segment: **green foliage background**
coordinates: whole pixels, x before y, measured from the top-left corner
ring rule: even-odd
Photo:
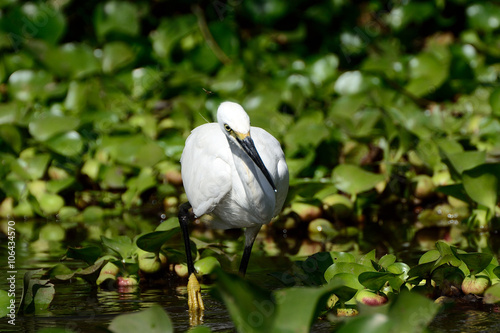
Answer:
[[[455,0],[415,1],[245,1],[84,1],[59,0],[34,2],[4,0],[0,2],[0,212],[2,216],[78,216],[83,212],[91,215],[116,214],[133,207],[158,211],[175,206],[183,199],[178,164],[185,140],[191,129],[213,118],[221,100],[239,101],[250,114],[253,125],[263,127],[281,140],[291,172],[290,202],[319,202],[339,191],[347,194],[357,216],[367,209],[399,199],[442,200],[445,194],[462,200],[473,210],[470,220],[485,225],[498,211],[500,136],[500,89],[498,85],[500,48],[500,6],[491,2]],[[436,199],[436,188],[442,194]]]

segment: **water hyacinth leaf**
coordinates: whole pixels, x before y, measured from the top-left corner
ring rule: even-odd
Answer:
[[[500,164],[483,164],[463,172],[462,177],[464,187],[468,195],[476,202],[488,208],[492,211],[498,202],[499,182],[500,168]]]
[[[110,157],[119,162],[127,165],[139,167],[151,167],[163,158],[164,152],[157,142],[151,140],[141,135],[136,135],[132,136],[123,136],[103,137],[101,146],[104,151],[109,153]]]
[[[363,92],[368,88],[369,84],[369,79],[364,74],[359,71],[349,71],[351,72],[346,72],[339,76],[335,83],[334,88],[335,92],[341,95],[354,95],[359,94]]]
[[[475,3],[471,5],[466,9],[467,21],[468,25],[472,28],[486,32],[491,32],[497,29],[500,25],[500,9],[497,5],[493,3],[486,2],[484,3]]]
[[[373,263],[376,261],[376,252],[375,250],[371,250],[371,251],[363,255],[358,259],[358,263],[362,265],[366,266],[370,268],[374,268],[375,267]]]
[[[105,44],[103,50],[102,65],[102,69],[104,73],[112,73],[126,66],[131,63],[135,60],[135,52],[130,46],[125,43],[121,42],[112,42]]]
[[[329,54],[320,58],[313,63],[310,67],[310,77],[312,81],[315,85],[320,86],[326,83],[334,78],[337,73],[337,69],[339,64],[339,58],[334,54]]]
[[[196,30],[197,28],[197,21],[195,15],[184,15],[162,20],[157,29],[149,34],[152,41],[153,49],[157,57],[169,61],[171,53],[175,45],[179,42],[181,38]]]
[[[46,145],[53,151],[61,155],[69,157],[75,156],[80,154],[83,148],[84,144],[82,138],[78,132],[74,131],[70,131],[62,134],[57,135],[53,137],[46,141]]]
[[[440,305],[419,294],[406,291],[402,291],[390,306],[389,313],[393,327],[391,332],[401,332],[418,333],[423,332],[439,311]]]
[[[63,198],[59,195],[50,193],[42,193],[38,198],[37,196],[37,200],[39,204],[39,208],[43,211],[44,214],[48,215],[52,215],[57,213],[63,207],[65,203]]]
[[[133,244],[131,239],[127,236],[116,236],[112,238],[108,238],[104,236],[101,236],[101,240],[103,244],[108,248],[112,250],[119,255],[122,259],[126,259],[130,257],[135,250],[135,246]]]
[[[448,196],[451,196],[460,200],[464,202],[466,202],[470,201],[470,197],[467,194],[463,185],[464,184],[453,184],[449,185],[436,187],[436,191],[444,194]]]
[[[375,314],[367,315],[363,315],[357,316],[351,320],[350,320],[338,330],[338,333],[351,333],[355,332],[374,333],[387,333],[391,332],[392,324],[390,317],[384,314],[377,313]]]
[[[423,279],[430,277],[431,272],[435,266],[435,261],[431,262],[429,262],[421,264],[411,267],[408,273],[409,282],[413,284],[417,284]]]
[[[367,272],[374,271],[374,269],[360,264],[354,263],[349,263],[339,262],[330,266],[325,272],[324,277],[326,281],[329,281],[333,278],[340,273],[350,273],[358,276],[362,273]]]
[[[69,247],[66,252],[65,257],[84,261],[88,264],[91,265],[101,256],[102,252],[101,248],[96,246],[89,246],[80,248]]]
[[[443,241],[438,241],[435,245],[440,254],[440,257],[437,261],[435,265],[438,266],[446,263],[451,265],[457,267],[461,265],[461,260],[456,257],[455,252],[451,246]]]
[[[53,75],[43,70],[36,71],[24,69],[23,70],[19,70],[11,74],[8,81],[8,89],[10,94],[19,101],[24,102],[29,102],[38,99],[44,99],[51,94],[53,86]]]
[[[127,314],[123,314],[116,317],[112,320],[108,327],[109,330],[114,333],[134,332],[151,333],[169,333],[174,331],[172,322],[166,311],[159,305],[154,305],[149,308],[138,312]]]
[[[3,141],[16,153],[18,153],[21,151],[23,138],[22,137],[20,133],[18,128],[10,125],[4,124],[0,126],[0,142]]]
[[[156,231],[165,231],[173,229],[179,227],[178,217],[171,217],[170,218],[164,221],[160,224],[158,226],[155,230]]]
[[[60,77],[78,78],[82,78],[99,72],[101,67],[91,48],[87,45],[82,43],[69,43],[56,47],[48,48],[40,59],[52,72]]]
[[[441,255],[439,251],[434,249],[426,252],[419,258],[419,264],[423,264],[431,262],[436,262],[434,261],[438,260]]]
[[[276,306],[276,312],[274,313],[273,328],[268,331],[272,332],[305,332],[309,331],[313,321],[324,307],[329,296],[333,293],[343,300],[351,299],[355,294],[357,290],[344,286],[343,280],[338,280],[334,279],[328,284],[318,288],[307,288],[299,287],[282,289],[273,293],[276,299],[281,301]]]
[[[58,134],[73,131],[78,127],[79,123],[79,119],[75,117],[67,116],[57,116],[48,114],[29,123],[29,132],[36,140],[41,141],[45,141]]]
[[[43,280],[32,277],[41,272],[42,268],[37,270],[28,271],[24,274],[23,283],[23,292],[19,308],[19,314],[31,314],[46,309],[54,297],[55,292],[54,285],[47,280]]]
[[[3,17],[0,24],[1,30],[9,34],[13,46],[16,51],[28,40],[34,38],[43,40],[54,45],[61,38],[64,33],[66,26],[65,16],[58,10],[52,6],[45,3],[28,2],[21,6],[13,6],[12,10],[6,11],[8,14]]]
[[[98,39],[102,40],[109,34],[114,34],[132,36],[136,36],[140,33],[139,12],[137,7],[134,3],[115,1],[108,1],[108,2],[100,4],[97,7],[94,14],[94,25]]]
[[[17,160],[15,164],[11,164],[11,168],[15,173],[23,178],[32,180],[36,180],[42,178],[46,170],[51,158],[50,154],[39,153],[33,156],[29,156],[23,157]]]
[[[164,231],[156,231],[145,234],[139,237],[136,242],[137,246],[144,251],[153,252],[157,253],[166,242],[173,236],[180,232],[180,228],[179,227]]]
[[[393,273],[387,272],[362,272],[358,277],[359,282],[368,289],[375,291],[379,291],[384,285],[392,279],[399,275]]]
[[[409,62],[410,74],[410,80],[404,89],[417,96],[423,96],[439,88],[446,78],[448,74],[448,67],[449,63],[445,62],[437,57],[431,52],[421,53],[412,58]]]
[[[387,254],[380,258],[378,264],[383,267],[387,269],[388,267],[396,262],[396,256],[392,254]]]
[[[276,301],[270,292],[266,291],[235,275],[229,274],[224,272],[220,269],[215,269],[216,276],[215,291],[224,302],[229,313],[236,328],[240,332],[259,332],[272,331],[272,324],[276,309]]]
[[[475,252],[476,253],[458,253],[456,248],[453,247],[451,248],[456,256],[466,264],[470,272],[470,274],[474,275],[479,273],[483,271],[491,262],[493,258],[492,254]]]
[[[408,277],[408,273],[410,269],[409,265],[405,264],[407,263],[399,262],[397,262],[392,264],[387,267],[387,271],[395,274],[399,275],[402,280],[406,280]]]
[[[486,151],[464,151],[460,152],[446,155],[453,169],[460,175],[465,171],[473,168],[485,163],[486,161]]]
[[[6,316],[10,311],[11,310],[7,307],[11,306],[11,299],[12,299],[16,300],[14,298],[9,296],[9,292],[6,291],[2,289],[1,291],[0,289],[0,318],[2,318]]]
[[[383,175],[374,173],[367,171],[356,165],[340,164],[333,171],[332,178],[338,189],[344,192],[355,195],[369,190],[375,187],[378,183],[382,182],[385,178]]]
[[[492,304],[499,303],[500,301],[500,283],[498,283],[490,287],[485,291],[483,301],[487,304]]]
[[[146,190],[155,186],[157,182],[154,174],[151,168],[142,168],[138,176],[130,179],[127,183],[127,191],[122,195],[122,199],[125,204],[126,208],[130,208],[133,203],[137,203],[140,204],[140,200],[139,198],[140,194]]]

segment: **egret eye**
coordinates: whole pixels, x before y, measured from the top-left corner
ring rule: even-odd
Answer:
[[[231,132],[233,130],[231,128],[228,124],[224,124],[224,127],[227,132]]]

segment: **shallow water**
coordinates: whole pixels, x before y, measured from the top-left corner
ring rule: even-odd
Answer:
[[[78,332],[104,332],[112,319],[120,314],[134,312],[158,304],[164,308],[170,316],[176,332],[183,332],[189,330],[189,317],[185,292],[185,283],[179,286],[177,281],[173,283],[167,283],[161,287],[140,287],[116,290],[109,290],[93,287],[82,281],[75,280],[55,282],[56,295],[47,311],[35,315],[17,316],[15,326],[9,325],[6,318],[0,318],[0,332],[36,332],[42,328],[58,327]],[[500,332],[500,314],[497,307],[471,304],[451,307],[444,310],[434,319],[429,328],[431,332]],[[20,246],[16,252],[17,280],[16,304],[20,303],[23,275],[26,270],[38,268],[49,268],[59,263],[64,251],[63,247],[45,252],[41,251],[36,252],[19,242]],[[283,287],[280,282],[258,267],[268,267],[276,271],[286,271],[290,261],[284,258],[284,251],[273,257],[260,251],[252,257],[247,278],[261,287],[271,290]],[[235,332],[235,328],[223,303],[213,297],[207,287],[202,290],[206,308],[203,320],[203,324],[211,328],[213,332]],[[410,239],[400,238],[397,256],[409,264],[422,253],[415,250],[418,248],[410,245]],[[312,332],[331,332],[335,324],[325,320],[318,320],[311,329]],[[0,263],[0,289],[8,289],[6,280],[4,263]],[[2,243],[0,247],[0,258],[6,258],[6,250]],[[370,243],[371,248],[385,249],[387,244],[374,245]],[[78,267],[79,262],[66,262],[68,266]],[[262,249],[266,245],[262,243],[255,246]],[[310,251],[317,249],[311,245]],[[266,236],[260,239],[265,242]]]

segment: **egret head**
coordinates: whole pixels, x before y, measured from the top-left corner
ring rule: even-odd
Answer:
[[[277,190],[271,177],[255,147],[254,143],[250,135],[250,120],[248,115],[242,107],[241,105],[233,102],[223,102],[219,107],[217,113],[217,120],[222,130],[227,136],[229,141],[239,145],[263,173],[266,178],[276,193]]]

